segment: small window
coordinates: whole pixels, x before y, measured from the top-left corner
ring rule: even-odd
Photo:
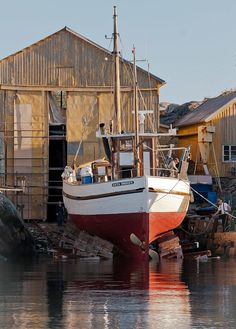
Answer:
[[[232,161],[236,161],[236,146],[231,146],[231,159]]]
[[[65,91],[54,91],[56,92],[51,92],[52,96],[54,97],[58,107],[64,109],[68,108],[67,107],[67,92]]]
[[[222,156],[223,162],[233,162],[235,161],[236,163],[236,145],[223,145],[222,148]]]

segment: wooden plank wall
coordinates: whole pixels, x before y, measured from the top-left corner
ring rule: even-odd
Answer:
[[[45,203],[48,172],[48,99],[47,94],[49,90],[59,91],[63,90],[67,91],[68,100],[67,113],[67,132],[68,150],[73,143],[77,146],[82,136],[82,129],[81,120],[84,114],[90,112],[88,131],[83,137],[84,147],[88,146],[89,152],[85,153],[80,160],[87,161],[104,155],[102,144],[96,139],[95,132],[100,122],[104,122],[109,126],[109,121],[112,117],[113,103],[113,71],[112,54],[106,50],[71,32],[66,28],[0,61],[0,99],[1,121],[5,123],[1,125],[7,147],[6,184],[13,186],[15,182],[15,177],[13,173],[14,163],[14,104],[17,98],[17,93],[26,102],[33,105],[32,122],[33,156],[32,177],[34,181],[29,188],[29,202],[34,210],[29,210],[30,216],[36,219],[45,219]],[[159,100],[159,89],[163,82],[142,69],[137,68],[139,86],[143,89],[142,94],[144,101],[140,100],[140,109],[154,109],[154,115],[147,115],[147,129],[151,129],[152,125],[157,123],[157,116]],[[128,62],[121,60],[121,79],[122,93],[121,108],[125,131],[132,131],[132,108],[133,104],[132,83],[132,68]],[[75,153],[68,153],[68,164],[70,165]],[[153,88],[151,92],[145,89]],[[39,158],[44,161],[39,163]]]
[[[113,86],[113,61],[112,54],[104,49],[77,36],[65,29],[58,32],[27,48],[0,61],[0,84],[7,85],[32,86],[61,86],[65,87],[94,86]],[[128,62],[121,61],[121,85],[130,87],[133,83],[132,79],[132,68]],[[147,72],[138,68],[137,71],[139,83],[143,88],[155,87],[161,82],[151,76],[147,77]]]
[[[212,119],[212,121],[206,123],[206,124],[215,126],[215,132],[213,135],[213,141],[212,146],[210,149],[210,154],[208,164],[210,169],[212,168],[211,174],[214,176],[216,175],[216,162],[217,164],[220,177],[232,177],[231,168],[236,166],[236,162],[222,162],[222,145],[236,145],[236,103],[232,103],[222,111]],[[179,146],[185,146],[188,144],[192,144],[191,151],[192,155],[192,159],[200,164],[200,154],[198,148],[198,139],[197,130],[199,125],[204,125],[204,123],[203,123],[185,127],[180,127],[178,130],[178,135],[180,135],[178,143]],[[215,154],[216,157],[214,157],[214,152]]]

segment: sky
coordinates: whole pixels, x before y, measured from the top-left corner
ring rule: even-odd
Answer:
[[[118,20],[122,56],[129,61],[132,57],[132,47],[136,46],[136,58],[141,61],[137,64],[162,79],[166,81],[166,85],[160,89],[160,101],[170,102],[180,104],[191,101],[200,101],[207,97],[216,97],[225,90],[236,89],[236,0],[119,0],[115,1],[105,0],[16,0],[6,1],[0,0],[1,9],[0,30],[0,60],[42,39],[66,26],[108,50],[112,50],[111,40],[104,38],[112,36],[113,22],[113,6],[117,6]]]

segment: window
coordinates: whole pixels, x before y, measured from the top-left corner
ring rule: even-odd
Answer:
[[[56,92],[51,92],[51,93],[54,98],[56,102],[58,107],[61,108],[66,109],[67,107],[67,92],[65,91],[54,91]]]
[[[235,161],[236,163],[236,145],[223,145],[222,148],[222,158],[223,162],[233,162]]]

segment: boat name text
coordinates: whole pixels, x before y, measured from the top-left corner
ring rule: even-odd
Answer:
[[[116,187],[121,186],[134,184],[134,181],[127,181],[125,182],[120,182],[114,183],[113,182],[112,187]]]

